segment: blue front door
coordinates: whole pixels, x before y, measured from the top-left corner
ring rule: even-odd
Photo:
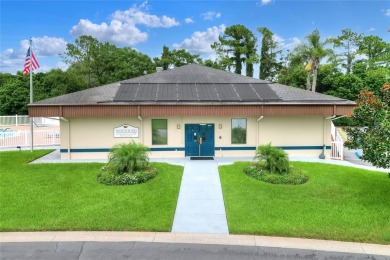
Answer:
[[[214,156],[214,124],[185,124],[185,156]]]

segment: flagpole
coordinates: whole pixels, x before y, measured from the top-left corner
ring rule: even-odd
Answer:
[[[30,65],[29,63],[30,69],[30,104],[34,103],[33,102],[33,85],[32,76],[33,72],[32,65],[33,60],[32,53],[33,53],[32,48],[32,39],[30,36],[29,45],[30,43],[29,49],[30,47]],[[31,152],[33,152],[33,147],[34,143],[33,138],[33,117],[30,117],[30,140]]]

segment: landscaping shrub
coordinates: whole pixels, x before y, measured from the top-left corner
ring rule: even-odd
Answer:
[[[286,152],[279,148],[271,146],[271,144],[260,146],[256,149],[256,154],[255,158],[257,158],[258,162],[250,165],[244,171],[247,175],[259,180],[270,183],[275,184],[282,184],[297,185],[302,184],[308,181],[308,177],[301,171],[290,166],[288,156]]]
[[[247,175],[255,179],[274,184],[280,184],[297,185],[301,184],[306,183],[309,179],[301,170],[295,169],[290,166],[289,172],[281,173],[276,173],[268,171],[261,165],[257,163],[255,163],[246,168],[244,171]]]
[[[109,185],[129,185],[143,183],[153,178],[157,175],[157,173],[154,168],[151,167],[142,171],[134,172],[130,174],[126,173],[122,174],[115,174],[103,167],[101,170],[100,174],[98,175],[98,179],[101,183]]]
[[[277,173],[281,173],[288,172],[289,170],[289,161],[287,153],[281,149],[280,148],[271,146],[271,143],[267,145],[258,146],[256,152],[256,157],[258,160],[259,164],[260,164],[267,170],[271,172]]]
[[[110,151],[108,164],[102,168],[98,176],[99,182],[109,185],[128,185],[142,183],[154,178],[157,174],[155,170],[149,163],[148,152],[149,154],[149,148],[133,141],[127,144],[119,144],[114,146]]]

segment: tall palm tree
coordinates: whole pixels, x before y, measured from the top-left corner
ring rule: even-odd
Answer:
[[[312,33],[306,36],[307,42],[300,45],[295,48],[294,52],[294,56],[299,57],[299,59],[307,64],[305,68],[307,74],[307,78],[306,89],[309,90],[311,89],[314,93],[316,90],[316,84],[318,72],[320,65],[321,60],[332,52],[332,50],[326,49],[326,45],[330,42],[326,40],[324,41],[320,41],[320,33],[318,29],[315,29]],[[312,74],[312,80],[310,79]]]

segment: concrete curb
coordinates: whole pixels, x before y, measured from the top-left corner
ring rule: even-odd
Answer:
[[[199,234],[187,233],[151,232],[141,232],[89,231],[60,231],[56,232],[0,232],[0,242],[74,242],[78,241],[99,242],[140,242],[163,243],[186,243],[197,244],[230,245],[251,246],[266,247],[300,249],[315,250],[333,252],[353,253],[362,254],[390,256],[390,245],[371,244],[324,240],[297,238],[275,237],[248,235]]]

